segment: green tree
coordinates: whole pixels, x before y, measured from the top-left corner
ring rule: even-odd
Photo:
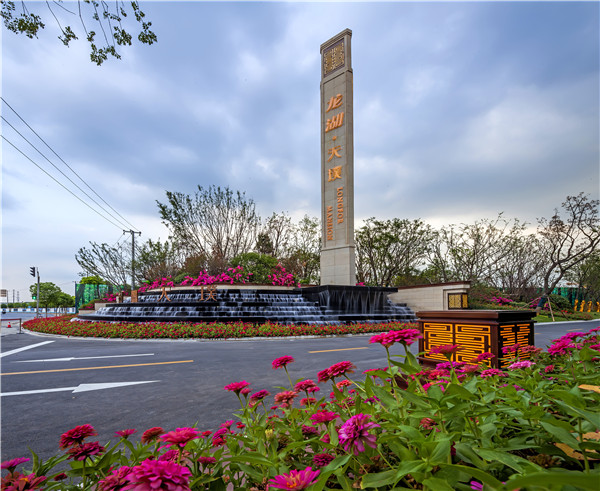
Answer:
[[[253,283],[262,284],[266,284],[270,283],[268,275],[272,273],[278,262],[276,258],[270,255],[253,252],[241,254],[232,259],[231,263],[233,267],[242,266],[246,273],[251,273],[250,281]]]
[[[79,282],[81,284],[89,284],[98,285],[109,284],[103,279],[98,275],[95,275],[91,276],[86,276],[81,278]]]
[[[320,222],[318,218],[305,215],[297,224],[293,224],[289,232],[291,235],[287,243],[287,250],[283,251],[279,258],[282,265],[288,272],[294,275],[301,284],[318,284],[320,276],[320,250],[321,246],[320,235]]]
[[[51,282],[43,282],[39,284],[39,303],[47,312],[47,308],[55,306],[55,304],[59,302],[60,296],[63,292],[61,290],[58,286]],[[29,288],[31,295],[34,296],[37,294],[37,284],[32,284]]]
[[[592,257],[598,250],[600,242],[600,219],[598,215],[599,200],[590,200],[588,195],[581,193],[576,196],[568,196],[562,204],[563,217],[556,208],[554,215],[549,219],[544,218],[538,219],[538,234],[540,238],[540,249],[547,262],[541,272],[542,286],[542,296],[546,296],[555,288],[568,272]]]
[[[182,263],[178,249],[175,248],[171,242],[167,241],[163,243],[149,239],[138,247],[136,251],[135,266],[137,281],[152,281],[158,277],[176,276],[181,270]]]
[[[124,26],[127,22],[130,12],[139,26],[139,32],[136,39],[141,43],[151,45],[157,41],[157,36],[150,28],[152,23],[145,19],[145,13],[141,10],[138,1],[130,1],[129,10],[123,2],[110,3],[105,1],[89,0],[78,0],[75,8],[72,2],[65,3],[61,0],[35,4],[20,2],[20,11],[18,11],[14,1],[6,0],[0,0],[0,13],[6,29],[16,34],[23,34],[30,39],[37,38],[38,32],[46,26],[43,20],[41,9],[43,4],[48,10],[45,15],[53,18],[61,32],[59,39],[67,48],[71,41],[79,39],[75,29],[71,25],[71,19],[78,18],[81,32],[89,44],[91,49],[90,60],[100,66],[110,55],[118,59],[122,58],[117,48],[132,44],[133,35],[128,32]],[[97,36],[96,28],[100,30],[102,34]],[[29,11],[35,7],[36,13]],[[133,25],[127,29],[133,29]]]
[[[131,279],[131,249],[122,243],[111,246],[105,243],[99,244],[90,241],[90,248],[81,247],[75,256],[76,261],[83,271],[82,276],[86,277],[93,276],[98,276],[105,279],[107,284],[120,285],[127,285]]]
[[[260,228],[260,218],[255,209],[254,200],[245,198],[245,193],[215,186],[205,189],[200,185],[193,197],[183,193],[166,191],[167,203],[157,203],[162,221],[169,229],[176,247],[185,257],[196,256],[204,256],[208,258],[209,268],[216,270],[208,272],[221,272],[234,256],[253,250]]]
[[[417,274],[419,268],[424,265],[433,235],[431,227],[420,220],[395,219],[380,221],[370,217],[362,228],[357,230],[355,234],[357,273],[357,281],[372,285],[383,286],[392,286],[395,279]]]

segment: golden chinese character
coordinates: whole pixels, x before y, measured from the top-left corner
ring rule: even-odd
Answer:
[[[344,113],[345,112],[340,112],[340,113],[336,115],[331,118],[327,119],[326,127],[325,131],[326,133],[332,130],[340,127],[343,125]]]
[[[328,170],[328,182],[334,181],[334,180],[343,178],[342,177],[341,173],[342,169],[342,166],[337,166]]]
[[[328,112],[333,109],[335,109],[341,106],[342,104],[343,98],[342,94],[337,94],[336,96],[332,96],[328,103],[328,106],[326,112]]]
[[[339,152],[341,149],[341,145],[337,145],[328,150],[329,155],[328,162],[332,160],[334,157],[341,158],[341,156],[339,153]]]
[[[206,300],[212,300],[216,301],[217,300],[216,295],[217,291],[217,287],[213,285],[207,287],[207,296]]]
[[[324,53],[323,59],[324,65],[324,74],[326,75],[332,71],[344,65],[344,44],[342,40],[335,46],[330,49]]]

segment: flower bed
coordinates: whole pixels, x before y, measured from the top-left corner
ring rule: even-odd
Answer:
[[[9,472],[2,478],[2,489],[25,489],[148,490],[152,489],[193,490],[337,489],[522,490],[584,489],[597,491],[600,480],[600,327],[585,333],[572,332],[555,341],[546,353],[533,346],[514,350],[514,362],[504,371],[487,367],[491,354],[480,355],[469,364],[446,361],[431,369],[423,369],[407,348],[421,335],[417,329],[402,329],[374,335],[369,341],[386,349],[387,367],[369,369],[360,377],[351,361],[339,362],[316,373],[316,380],[292,380],[294,357],[284,356],[273,360],[272,368],[285,370],[290,384],[272,397],[266,389],[254,388],[245,380],[230,383],[223,388],[239,400],[238,421],[226,420],[214,431],[185,426],[168,432],[158,426],[143,431],[138,442],[134,428],[116,431],[117,443],[104,445],[90,440],[97,432],[87,423],[70,430],[57,439],[63,453],[44,462],[20,457],[1,464]],[[58,473],[55,468],[69,460],[70,470]],[[519,360],[522,353],[532,356],[527,360]],[[454,346],[443,350],[450,356]]]
[[[183,322],[175,323],[157,322],[136,323],[116,322],[98,322],[72,321],[73,315],[59,317],[34,319],[24,322],[23,327],[29,330],[42,333],[68,336],[114,338],[143,339],[174,339],[178,338],[217,339],[258,337],[317,336],[359,334],[365,334],[379,332],[383,329],[396,329],[407,326],[403,323],[393,322],[381,324],[361,323],[342,325],[333,324],[309,325],[283,325],[269,322],[259,325],[240,322],[189,323]]]

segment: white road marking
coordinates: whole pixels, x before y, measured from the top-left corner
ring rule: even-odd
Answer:
[[[97,356],[85,357],[80,357],[60,358],[48,359],[26,360],[21,360],[17,362],[46,362],[61,361],[86,360],[92,359],[113,358],[129,357],[146,356],[154,356],[154,353],[150,353],[148,354],[138,354],[116,355]]]
[[[0,354],[0,358],[14,354],[27,350],[34,348],[51,343],[55,342],[53,341],[47,341],[43,342],[27,346],[13,350],[7,352],[1,353]]]
[[[126,386],[159,382],[157,379],[153,381],[120,382],[114,383],[102,383],[80,384],[79,386],[73,387],[52,388],[35,390],[1,393],[0,397],[19,395],[25,395],[47,393],[65,391],[70,391],[73,393],[83,392],[106,389],[122,387]]]

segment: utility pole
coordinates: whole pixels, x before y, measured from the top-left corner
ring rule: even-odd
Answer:
[[[135,289],[135,268],[134,263],[135,265],[135,234],[137,234],[141,236],[141,232],[136,232],[132,230],[123,230],[123,233],[131,233],[132,241],[132,253],[131,266],[132,272],[131,291],[132,293]]]

